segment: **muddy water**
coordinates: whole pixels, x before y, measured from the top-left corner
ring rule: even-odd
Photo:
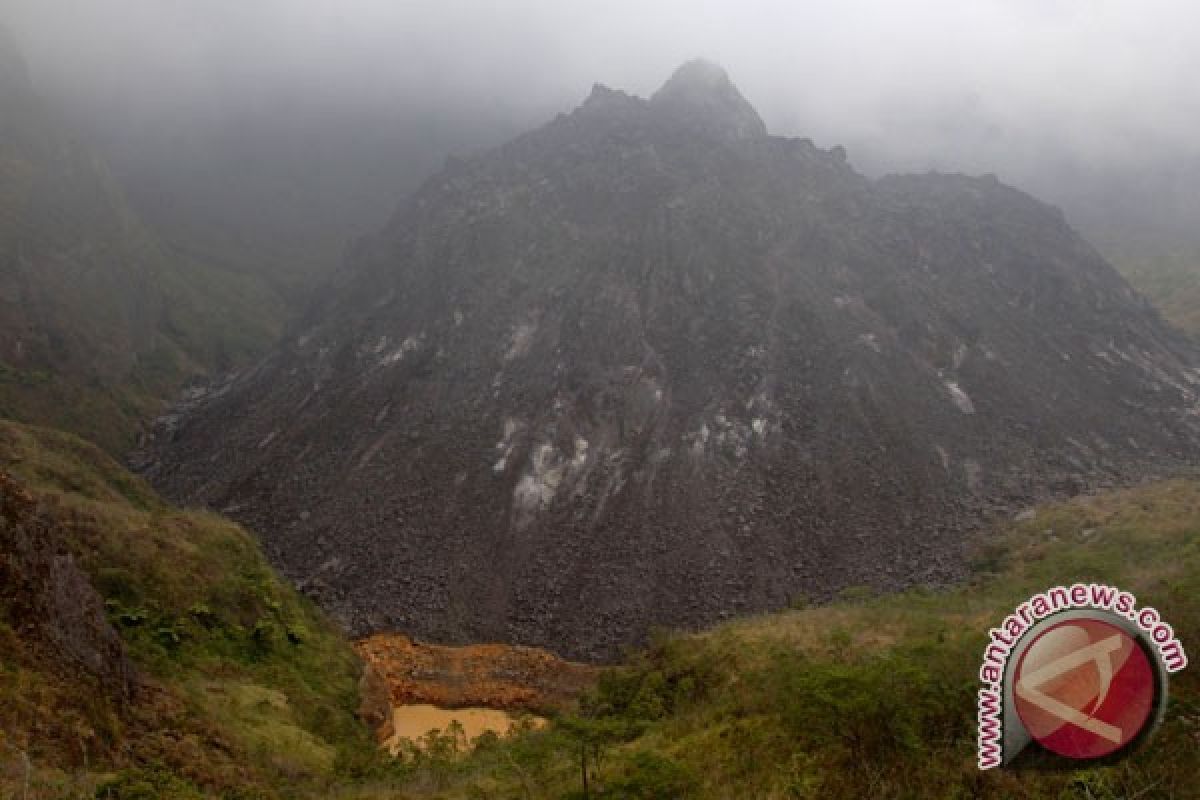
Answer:
[[[598,680],[600,668],[566,661],[537,648],[498,644],[478,644],[457,647],[419,643],[397,633],[379,633],[355,643],[366,665],[363,682],[363,717],[375,728],[381,745],[395,753],[402,738],[417,742],[433,729],[444,732],[454,720],[464,729],[464,745],[488,730],[503,736],[518,722],[529,718],[537,728],[549,723],[543,718],[529,715],[525,710],[570,710],[579,694]]]
[[[483,708],[446,709],[426,704],[397,705],[393,709],[393,725],[394,733],[383,745],[394,753],[399,747],[401,739],[406,738],[416,742],[432,730],[439,730],[444,734],[451,723],[455,721],[462,727],[467,744],[489,730],[503,737],[518,723],[518,717],[505,711]],[[534,725],[539,727],[545,724],[545,719],[532,717]]]

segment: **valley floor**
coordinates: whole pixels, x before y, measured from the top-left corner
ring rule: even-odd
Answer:
[[[703,634],[665,636],[618,669],[603,674],[576,714],[559,717],[551,727],[488,743],[467,757],[411,753],[404,779],[378,786],[378,796],[442,797],[743,798],[961,798],[1200,798],[1200,683],[1192,669],[1173,676],[1167,720],[1149,747],[1118,764],[1063,773],[996,771],[981,773],[975,765],[977,672],[989,628],[1031,593],[1055,584],[1094,580],[1128,588],[1170,620],[1185,646],[1200,641],[1200,480],[1184,479],[1104,493],[1037,510],[1032,518],[995,532],[975,553],[971,580],[952,591],[915,591],[885,597],[853,590],[831,605],[740,620]]]
[[[548,654],[522,648],[450,650],[387,637],[358,647],[392,682],[363,680],[362,663],[315,609],[274,575],[248,533],[214,515],[174,510],[94,447],[53,431],[0,424],[0,466],[6,477],[2,520],[6,542],[52,542],[54,558],[6,558],[6,586],[34,587],[21,596],[0,591],[0,795],[16,797],[587,798],[1036,798],[1200,798],[1200,682],[1191,668],[1173,677],[1167,720],[1150,746],[1122,763],[1069,773],[979,772],[975,766],[975,693],[986,631],[1019,601],[1050,585],[1089,579],[1128,588],[1168,618],[1186,648],[1200,642],[1200,478],[1186,478],[1084,497],[1030,513],[978,544],[969,580],[955,589],[883,596],[853,589],[831,604],[739,620],[701,634],[666,634],[613,670],[559,669]],[[388,757],[371,734],[371,693],[377,713],[395,703],[537,709],[549,725],[519,725],[510,737],[484,735],[469,753],[461,732],[444,731]],[[45,613],[31,619],[28,597],[41,597],[39,565],[79,565],[97,595],[91,627]],[[106,625],[120,638],[109,665],[127,657],[135,687],[130,701],[98,679],[104,665],[82,661],[77,641],[107,642]],[[87,631],[79,641],[52,636],[54,630]],[[464,673],[479,679],[449,688]]]

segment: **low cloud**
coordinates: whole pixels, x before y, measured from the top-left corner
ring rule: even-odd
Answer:
[[[263,106],[315,116],[386,114],[409,123],[432,109],[458,119],[485,118],[501,133],[535,124],[582,101],[594,80],[647,95],[682,61],[699,55],[722,63],[775,133],[812,137],[821,145],[848,144],[854,162],[871,171],[936,168],[998,173],[1016,181],[1036,181],[1048,161],[1113,168],[1200,157],[1194,122],[1199,116],[1200,6],[1180,0],[945,0],[806,2],[779,0],[574,3],[551,0],[405,2],[378,0],[0,0],[0,17],[15,30],[43,90],[86,117],[144,129],[172,122],[199,130]]]

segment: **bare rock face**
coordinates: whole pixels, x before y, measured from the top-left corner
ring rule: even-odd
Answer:
[[[122,641],[105,616],[103,602],[71,554],[60,530],[39,508],[36,500],[4,472],[0,472],[0,616],[21,638],[36,648],[46,670],[91,677],[112,699],[128,701],[132,696],[137,678]]]
[[[441,642],[497,640],[547,646],[572,657],[606,657],[656,625],[695,626],[864,583],[882,587],[949,580],[960,569],[959,541],[989,511],[1013,512],[1043,495],[1127,480],[1195,458],[1199,438],[1197,354],[1049,207],[992,179],[930,174],[871,181],[852,170],[840,148],[823,152],[808,141],[773,137],[718,67],[687,64],[649,101],[598,86],[582,107],[492,152],[452,164],[422,187],[377,238],[364,244],[287,340],[255,369],[190,404],[148,449],[145,471],[172,498],[222,509],[259,530],[274,561],[356,634],[393,629]]]
[[[765,125],[755,110],[740,93],[720,66],[700,60],[683,64],[672,76],[650,99],[650,105],[660,112],[709,135],[731,140],[761,138],[768,134]]]

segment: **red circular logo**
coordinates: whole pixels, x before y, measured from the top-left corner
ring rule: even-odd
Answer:
[[[1086,618],[1064,621],[1043,630],[1023,653],[1015,669],[1013,699],[1017,713],[1030,735],[1046,749],[1063,756],[1076,759],[1097,758],[1112,754],[1133,740],[1150,720],[1156,697],[1156,683],[1153,668],[1142,646],[1124,629],[1103,620]]]

